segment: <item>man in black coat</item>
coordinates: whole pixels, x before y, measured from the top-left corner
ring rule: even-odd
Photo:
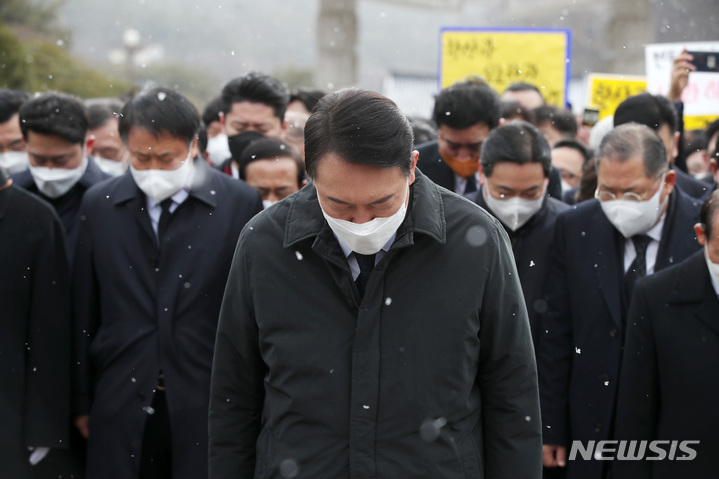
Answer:
[[[419,158],[419,165],[424,174],[437,184],[460,195],[466,195],[477,191],[479,178],[478,167],[482,144],[492,130],[500,124],[501,109],[499,97],[496,91],[487,84],[474,81],[462,81],[444,89],[437,95],[433,112],[433,119],[437,127],[437,139],[418,146]],[[548,191],[551,196],[561,200],[561,182],[558,170],[551,168]]]
[[[560,201],[550,197],[546,193],[552,152],[547,141],[539,130],[529,123],[517,121],[500,126],[492,131],[483,145],[480,166],[480,190],[466,196],[496,217],[503,225],[510,239],[528,312],[533,338],[537,338],[537,312],[546,310],[546,303],[541,296],[551,258],[550,253],[556,219],[568,206]]]
[[[0,441],[0,477],[22,479],[34,477],[70,477],[80,470],[69,451],[70,411],[71,322],[70,309],[70,283],[63,228],[53,209],[38,198],[17,187],[0,170],[0,330]]]
[[[633,122],[645,125],[656,131],[664,144],[668,163],[676,175],[676,186],[690,197],[702,200],[711,193],[713,187],[705,182],[696,179],[681,169],[674,166],[675,160],[679,152],[680,133],[678,129],[678,118],[676,109],[669,99],[661,95],[653,95],[649,93],[643,93],[628,98],[618,105],[614,115],[614,123],[615,127],[626,123]]]
[[[89,155],[94,145],[94,138],[88,135],[89,121],[86,107],[79,99],[62,93],[50,92],[32,98],[23,104],[19,115],[22,133],[26,143],[29,162],[29,169],[13,176],[14,184],[29,191],[52,205],[61,219],[67,238],[71,265],[79,228],[79,209],[85,193],[91,186],[111,177],[101,171]]]
[[[719,192],[714,192],[706,201],[701,211],[699,224],[695,226],[698,242],[705,247],[681,263],[638,282],[634,292],[627,321],[627,333],[618,391],[616,431],[617,439],[637,441],[665,440],[661,447],[665,452],[664,460],[646,460],[647,456],[658,456],[648,449],[644,461],[616,461],[613,474],[616,479],[671,479],[683,477],[695,479],[715,478],[719,469],[719,437],[716,428],[719,423],[719,383],[716,378],[719,367],[719,300]],[[698,441],[681,446],[682,441]]]
[[[133,98],[123,109],[118,130],[130,153],[130,173],[89,189],[82,203],[81,228],[73,274],[77,350],[76,387],[76,426],[88,437],[88,477],[108,478],[201,478],[207,476],[207,416],[211,365],[217,320],[227,276],[237,238],[245,223],[262,208],[260,197],[251,187],[216,171],[196,157],[199,114],[188,100],[170,89],[156,88]]]
[[[534,357],[526,311],[507,236],[499,222],[472,203],[435,185],[415,168],[411,125],[393,102],[373,92],[348,88],[323,97],[315,108],[305,130],[307,169],[313,183],[264,211],[247,225],[238,243],[221,312],[213,370],[210,412],[210,478],[340,478],[409,477],[456,478],[539,478],[541,474],[541,439]]]
[[[597,199],[584,202],[560,214],[557,220],[553,254],[545,290],[548,310],[539,317],[540,324],[537,351],[543,424],[544,464],[550,467],[566,465],[566,452],[573,441],[599,441],[613,438],[612,427],[626,316],[632,285],[637,278],[679,262],[697,250],[693,228],[698,216],[700,204],[674,188],[675,173],[667,167],[664,145],[652,130],[643,125],[629,124],[615,128],[604,139],[599,149]],[[568,478],[600,479],[606,461],[577,459],[568,463]]]
[[[221,95],[222,109],[219,113],[220,122],[226,134],[231,156],[217,166],[217,169],[235,178],[239,178],[239,168],[238,161],[251,136],[246,133],[253,132],[259,135],[270,137],[281,137],[286,128],[284,118],[289,100],[289,91],[281,82],[272,76],[259,72],[251,72],[243,76],[232,79],[223,87]]]

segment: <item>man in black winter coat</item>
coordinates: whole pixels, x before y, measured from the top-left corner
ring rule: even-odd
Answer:
[[[70,423],[71,318],[70,313],[70,283],[63,227],[52,207],[23,189],[16,187],[0,170],[0,331],[0,478],[27,479],[34,477],[77,477],[81,468],[69,451]]]
[[[54,207],[63,225],[67,238],[67,246],[71,265],[80,226],[80,206],[85,193],[90,187],[110,177],[97,166],[90,155],[94,144],[94,137],[88,134],[89,122],[87,110],[83,103],[78,99],[69,95],[55,92],[48,92],[32,98],[23,104],[19,114],[21,130],[26,143],[29,163],[28,169],[12,176],[15,186],[23,188],[49,203]]]
[[[207,414],[211,365],[217,320],[235,243],[244,224],[262,208],[259,194],[248,185],[215,171],[204,160],[195,160],[199,114],[188,100],[170,89],[156,88],[136,96],[123,109],[118,129],[129,151],[130,173],[89,189],[82,203],[80,233],[73,274],[76,363],[75,413],[77,426],[88,439],[88,478],[200,479],[207,476]]]
[[[517,121],[500,126],[491,132],[483,146],[480,165],[480,191],[467,196],[494,216],[502,223],[510,239],[528,312],[535,345],[538,334],[537,313],[546,310],[546,303],[541,296],[551,258],[550,253],[557,216],[569,207],[564,203],[547,195],[549,169],[551,165],[551,152],[549,144],[540,131],[529,123]]]
[[[719,366],[719,226],[719,192],[714,191],[703,205],[695,230],[699,244],[705,247],[679,264],[637,282],[628,315],[626,340],[618,391],[616,427],[616,439],[636,442],[635,454],[643,460],[615,461],[614,478],[619,479],[670,479],[683,477],[695,479],[715,478],[719,469],[719,436],[715,430],[719,419],[719,384],[716,379]],[[650,448],[646,445],[651,441],[663,441]],[[655,460],[662,455],[657,450],[663,451],[664,460]]]
[[[535,364],[527,314],[507,235],[499,222],[472,203],[434,184],[418,170],[410,124],[393,102],[371,91],[348,89],[328,95],[319,102],[305,127],[306,159],[311,184],[259,214],[245,228],[238,243],[220,315],[213,370],[210,412],[210,478],[342,477],[353,478],[541,478],[541,437]]]

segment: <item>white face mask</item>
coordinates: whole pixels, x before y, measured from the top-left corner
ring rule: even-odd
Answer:
[[[108,159],[98,156],[93,156],[93,159],[97,165],[103,172],[112,176],[120,176],[126,172],[127,168],[127,153],[122,160],[118,161]]]
[[[574,187],[572,186],[564,180],[562,178],[561,183],[561,188],[562,194],[572,189]]]
[[[483,188],[484,196],[486,202],[492,213],[505,225],[513,231],[515,231],[524,225],[535,214],[541,209],[546,192],[546,185],[543,190],[542,195],[538,198],[534,200],[525,199],[517,196],[506,199],[499,199],[492,196],[489,192],[486,183]]]
[[[85,148],[83,148],[82,157],[82,161],[79,167],[73,169],[63,168],[36,167],[28,164],[29,170],[39,191],[49,198],[55,199],[64,195],[78,182],[85,172],[88,164]]]
[[[710,275],[713,281],[717,284],[719,284],[719,264],[712,262],[708,254],[708,248],[706,244],[704,246],[704,252],[705,260],[707,264]]]
[[[668,194],[660,205],[659,201],[663,188],[665,175],[663,175],[661,180],[659,189],[649,200],[643,201],[632,201],[621,199],[606,201],[599,201],[605,215],[617,230],[626,238],[630,238],[635,235],[639,234],[643,234],[650,230],[657,222],[668,200]]]
[[[273,204],[277,202],[270,200],[262,200],[263,208],[264,209],[266,209]]]
[[[17,152],[11,151],[0,154],[0,169],[5,175],[9,176],[23,171],[28,168],[28,156],[27,152]]]
[[[325,212],[321,205],[322,213],[335,235],[355,252],[360,254],[369,255],[377,253],[389,240],[399,227],[404,219],[406,214],[407,193],[398,211],[389,217],[375,218],[373,220],[359,224],[344,220],[337,219],[330,216]]]
[[[188,157],[182,162],[181,166],[173,170],[165,170],[153,169],[137,170],[131,163],[130,168],[131,174],[138,187],[151,199],[158,203],[172,196],[184,188],[187,184],[192,168],[192,160],[188,152]]]
[[[206,150],[209,162],[213,165],[217,166],[227,159],[231,157],[231,154],[228,142],[227,134],[221,133],[212,138],[208,139]]]

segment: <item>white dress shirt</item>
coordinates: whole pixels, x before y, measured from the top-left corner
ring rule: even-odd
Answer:
[[[353,280],[356,280],[360,273],[360,268],[353,250],[343,242],[340,238],[335,235],[345,256],[347,259],[352,274]],[[375,266],[381,260],[388,251],[396,238],[396,231],[388,241],[375,256]]]
[[[660,219],[658,223],[645,233],[651,240],[647,246],[646,255],[646,274],[648,275],[653,274],[656,263],[659,246],[666,217],[666,211]],[[624,272],[626,273],[636,257],[636,250],[634,244],[630,237],[625,240],[624,263]]]
[[[151,222],[151,224],[157,240],[159,241],[158,232],[159,221],[162,213],[162,208],[161,204],[156,202],[147,195],[146,200],[147,209]],[[170,214],[174,213],[179,206],[181,204],[188,198],[190,189],[193,181],[195,170],[193,166],[189,177],[186,186],[171,197],[172,203],[169,208]]]
[[[455,187],[454,192],[460,195],[464,195],[466,187],[467,179],[453,172],[454,178],[454,185]],[[479,190],[479,174],[478,171],[475,175],[475,180],[477,188],[475,189]]]

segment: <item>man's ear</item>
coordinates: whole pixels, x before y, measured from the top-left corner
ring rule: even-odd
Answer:
[[[88,135],[85,140],[86,155],[88,155],[88,156],[92,154],[92,150],[95,142],[95,136],[93,135]]]
[[[674,170],[670,169],[666,171],[665,175],[665,180],[664,184],[666,189],[667,189],[667,195],[672,193],[673,190],[676,184],[676,173]]]
[[[485,175],[482,168],[481,162],[478,162],[479,183],[479,184],[484,185],[486,176]]]
[[[714,179],[715,183],[719,184],[719,181],[717,181],[717,175],[718,169],[717,162],[715,158],[711,158],[709,161],[710,167],[711,172]]]
[[[222,125],[223,131],[225,128],[225,117],[224,112],[220,111],[218,114],[220,124]]]
[[[190,149],[190,157],[194,159],[197,155],[199,151],[198,144],[199,137],[195,136],[191,144]]]
[[[706,244],[706,233],[704,228],[701,223],[697,223],[694,225],[694,229],[697,239],[698,243],[703,246]]]
[[[416,178],[415,173],[415,168],[416,168],[419,157],[419,153],[417,150],[413,150],[411,154],[411,162],[409,180],[409,185],[413,184]]]

